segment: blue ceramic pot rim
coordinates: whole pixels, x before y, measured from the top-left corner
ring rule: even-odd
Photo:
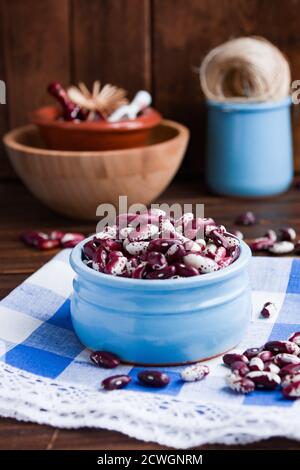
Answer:
[[[277,101],[257,102],[252,102],[248,103],[244,102],[219,102],[211,100],[207,100],[206,102],[209,107],[215,107],[220,109],[226,112],[233,112],[237,111],[246,112],[272,111],[280,108],[290,106],[292,102],[291,96],[289,96],[282,100]]]
[[[82,249],[84,244],[93,238],[93,235],[78,244],[72,251],[70,255],[70,263],[75,272],[90,282],[97,284],[105,284],[110,286],[130,289],[131,288],[150,291],[157,289],[175,290],[193,287],[199,287],[219,282],[226,278],[230,278],[245,268],[248,264],[251,257],[251,251],[247,244],[241,240],[240,243],[241,252],[239,257],[232,265],[215,272],[197,276],[186,278],[159,280],[133,279],[114,276],[98,272],[85,265],[82,260]]]

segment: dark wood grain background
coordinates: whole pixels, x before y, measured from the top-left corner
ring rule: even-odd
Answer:
[[[0,0],[0,78],[7,82],[7,105],[0,105],[0,136],[9,129],[26,123],[29,110],[52,101],[44,91],[50,80],[60,80],[65,85],[82,79],[89,85],[96,79],[124,86],[132,94],[141,88],[147,89],[153,94],[155,106],[166,116],[186,123],[192,130],[191,148],[185,160],[181,173],[187,175],[201,173],[205,141],[205,112],[196,69],[208,50],[230,38],[245,35],[261,35],[275,43],[287,56],[291,64],[293,79],[300,79],[300,0],[76,0]],[[294,117],[294,135],[296,167],[300,171],[300,120]],[[13,173],[1,147],[0,177],[10,177]]]

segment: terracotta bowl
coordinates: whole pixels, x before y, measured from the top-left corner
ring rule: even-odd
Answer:
[[[50,149],[61,150],[91,151],[100,150],[113,150],[139,147],[143,146],[149,136],[150,130],[156,126],[161,122],[162,118],[160,114],[152,108],[148,108],[137,118],[133,120],[126,120],[114,123],[110,123],[106,121],[88,122],[70,122],[59,120],[61,113],[60,109],[55,106],[46,106],[32,112],[29,116],[30,120],[33,124],[37,125],[45,142]]]
[[[151,131],[145,147],[132,149],[90,152],[59,151],[46,149],[38,130],[34,125],[28,125],[14,130],[6,134],[3,139],[11,162],[17,173],[31,192],[40,200],[54,210],[70,217],[91,220],[96,219],[96,207],[103,202],[118,205],[119,195],[128,195],[128,204],[139,203],[148,204],[156,198],[167,186],[177,171],[183,158],[189,138],[189,132],[187,128],[175,122],[165,120]]]

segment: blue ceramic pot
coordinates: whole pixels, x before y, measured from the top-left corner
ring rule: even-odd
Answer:
[[[292,181],[293,170],[291,120],[290,113],[291,97],[281,101],[264,103],[223,103],[208,101],[207,153],[206,158],[206,176],[207,182],[211,189],[220,194],[250,197],[270,196],[287,190]]]
[[[100,273],[86,266],[81,259],[82,247],[87,240],[74,247],[70,258],[71,264],[77,275],[74,281],[74,291],[71,301],[71,316],[75,331],[83,344],[93,350],[105,350],[116,353],[125,362],[152,365],[166,365],[193,362],[218,355],[237,345],[243,336],[251,316],[251,304],[249,282],[247,269],[251,254],[249,247],[241,241],[241,255],[232,265],[217,272],[188,278],[169,280],[145,280],[122,278]]]

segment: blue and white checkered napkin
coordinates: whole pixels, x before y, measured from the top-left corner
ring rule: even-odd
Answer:
[[[108,370],[102,370],[94,366],[89,359],[89,353],[78,340],[72,328],[69,309],[70,303],[69,299],[72,289],[73,272],[68,261],[70,250],[64,250],[12,292],[0,304],[0,361],[17,368],[37,375],[78,386],[82,386],[97,390],[102,379],[113,374]],[[253,318],[247,333],[238,349],[242,351],[249,347],[259,346],[271,339],[286,339],[291,333],[300,329],[300,259],[256,257],[252,259],[250,270],[253,304]],[[134,379],[140,368],[122,365],[113,373],[128,373],[134,378],[124,392],[131,391],[144,392],[148,394],[163,394],[199,403],[210,402],[222,404],[289,407],[297,406],[296,402],[284,400],[280,391],[269,392],[257,391],[245,397],[230,391],[224,385],[224,376],[228,373],[219,357],[208,362],[211,372],[205,380],[197,383],[182,383],[179,376],[180,367],[167,368],[172,379],[170,384],[162,390],[155,390],[143,387]],[[267,301],[274,301],[278,308],[278,315],[270,319],[263,319],[259,315],[262,305]]]

